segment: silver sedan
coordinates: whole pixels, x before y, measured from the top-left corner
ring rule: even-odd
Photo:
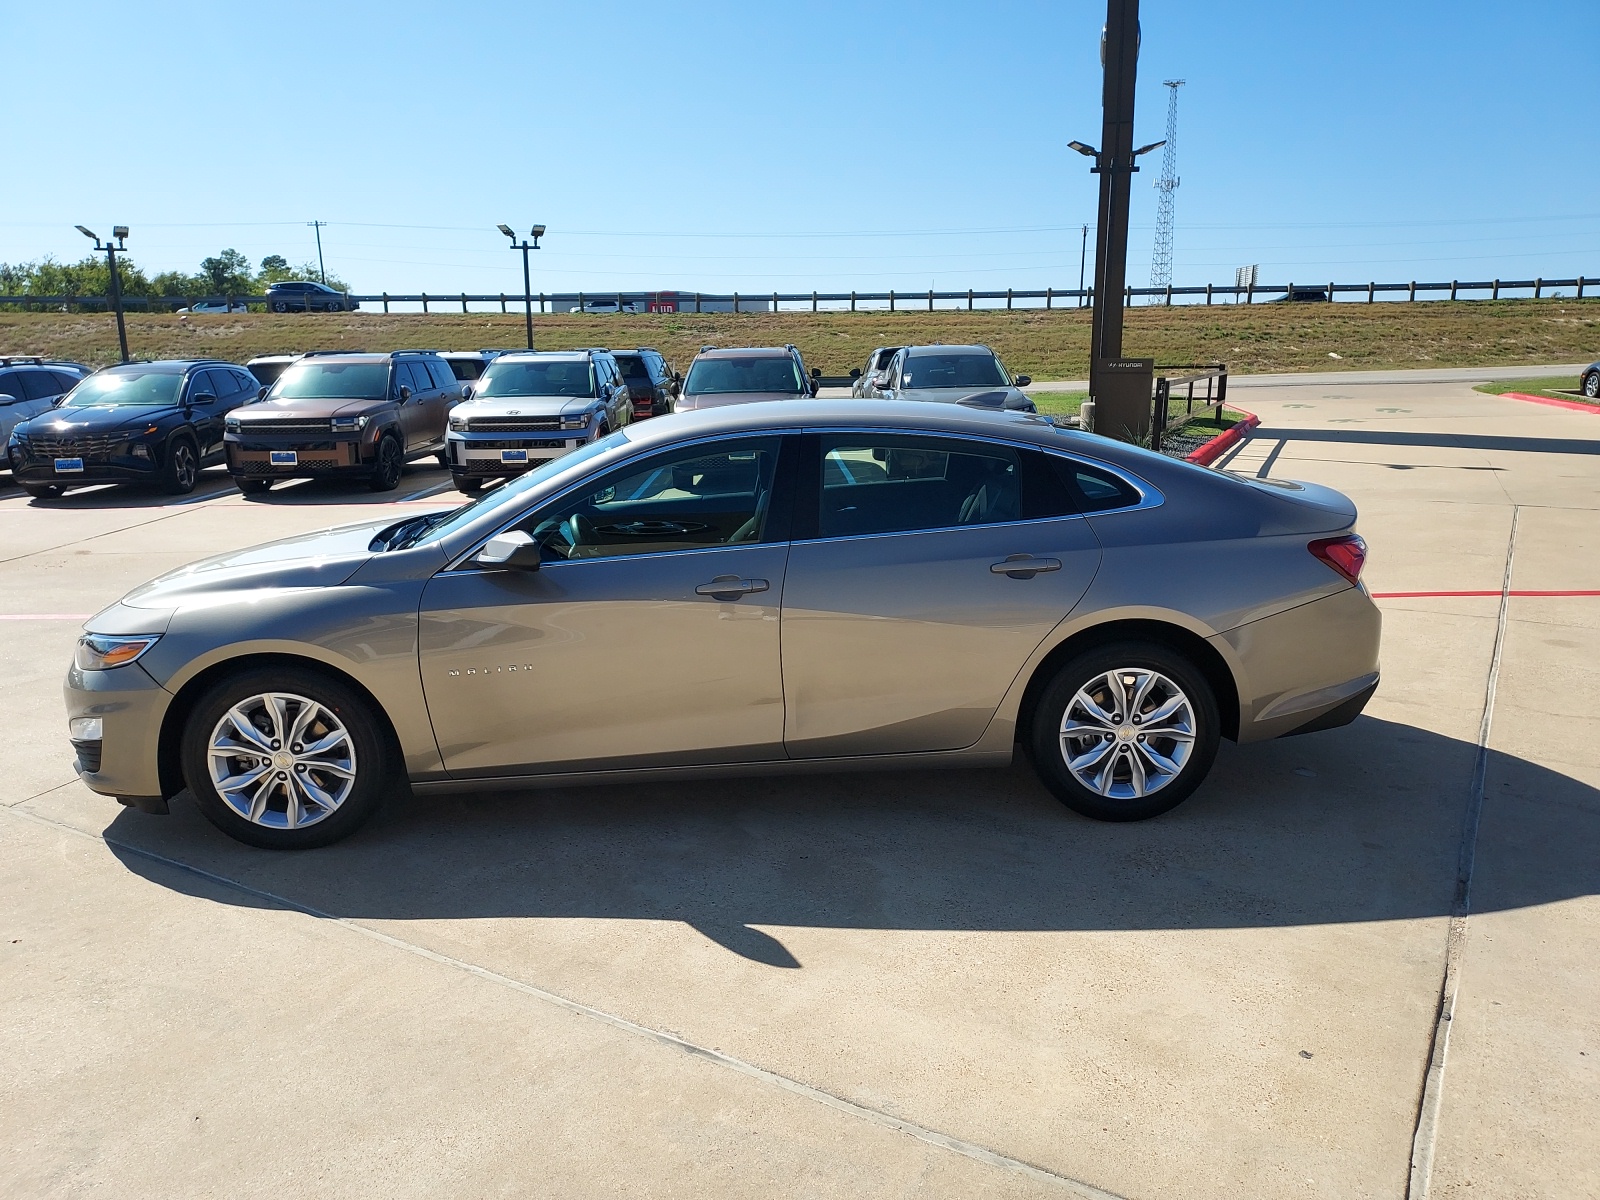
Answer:
[[[1378,685],[1379,614],[1359,580],[1365,550],[1350,501],[1325,487],[1241,478],[1058,427],[1043,418],[946,406],[823,401],[735,406],[634,424],[451,511],[329,530],[198,563],[144,585],[88,622],[65,687],[79,774],[91,788],[155,813],[186,786],[205,815],[228,834],[259,847],[306,848],[347,836],[396,790],[426,792],[817,769],[1005,765],[1021,745],[1047,787],[1074,811],[1107,821],[1147,818],[1172,808],[1202,784],[1223,736],[1245,743],[1348,723]]]

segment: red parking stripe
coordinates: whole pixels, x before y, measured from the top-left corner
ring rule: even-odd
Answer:
[[[1498,597],[1503,594],[1499,589],[1487,590],[1443,590],[1423,591],[1371,592],[1373,598],[1415,598]],[[1600,597],[1600,590],[1595,589],[1557,590],[1541,590],[1513,589],[1507,593],[1510,597],[1529,598],[1558,597]]]

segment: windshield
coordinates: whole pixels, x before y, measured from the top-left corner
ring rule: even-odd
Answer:
[[[555,396],[588,397],[593,395],[590,366],[588,360],[514,360],[501,359],[490,364],[474,388],[474,399],[520,396]]]
[[[389,367],[387,362],[371,363],[303,362],[290,365],[278,379],[267,396],[268,400],[309,398],[322,399],[385,399],[388,395]]]
[[[397,543],[391,543],[390,549],[403,548],[418,542],[425,536],[432,540],[447,537],[501,507],[516,504],[530,489],[627,443],[626,431],[620,430],[554,459],[549,460],[505,484],[485,492],[477,499],[444,515],[438,523],[425,526]]]
[[[65,406],[76,407],[109,406],[165,406],[175,404],[184,377],[181,371],[128,369],[96,374],[78,384],[64,401]]]
[[[805,390],[793,358],[789,355],[768,357],[712,358],[696,360],[683,387],[690,394],[774,393],[802,394]]]
[[[979,388],[1008,386],[1010,381],[996,356],[988,353],[919,354],[907,359],[900,383],[902,388]]]
[[[624,378],[627,383],[648,386],[652,381],[647,367],[642,357],[634,355],[616,355],[615,357]]]

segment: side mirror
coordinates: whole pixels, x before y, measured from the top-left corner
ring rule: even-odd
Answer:
[[[399,392],[400,403],[404,404],[410,400],[413,394],[411,388],[407,385],[400,385]]]
[[[269,389],[265,384],[258,389],[257,396],[257,400],[264,400]]]
[[[681,385],[683,381],[683,377],[680,371],[674,370],[672,373],[672,379],[675,384]]]
[[[813,367],[810,372],[811,377],[814,379],[821,379],[821,370],[817,367]]]
[[[1019,375],[1014,377],[1014,383],[1018,388],[1029,386],[1032,382],[1031,376],[1026,375]]]
[[[470,400],[473,393],[472,384],[463,384],[461,391],[463,401],[464,400]]]
[[[475,557],[475,563],[484,566],[519,570],[536,571],[541,567],[541,553],[538,545],[526,531],[512,530],[489,539]]]
[[[862,370],[859,368],[851,368],[849,372],[849,376],[852,380],[860,378],[862,374]]]
[[[193,405],[209,405],[215,403],[216,397],[214,394],[202,392],[192,395],[189,402]]]

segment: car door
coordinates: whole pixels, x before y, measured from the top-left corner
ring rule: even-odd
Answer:
[[[437,390],[424,365],[415,359],[395,360],[394,371],[398,388],[402,386],[409,390],[411,396],[399,404],[399,416],[407,453],[414,452],[428,444],[428,405],[430,397]]]
[[[431,447],[440,447],[444,443],[450,409],[461,400],[462,384],[455,376],[449,364],[439,358],[418,359],[412,364],[420,377],[424,372],[431,376],[432,386],[422,406],[423,445]]]
[[[219,401],[232,390],[232,384],[223,373],[206,369],[191,371],[187,381],[184,400],[189,412],[189,423],[194,434],[203,464],[214,452],[220,452],[223,440],[224,424]],[[211,396],[210,401],[203,403],[197,401],[201,396]]]
[[[550,771],[783,759],[783,702],[778,621],[787,554],[786,481],[779,477],[780,438],[768,435],[683,445],[590,479],[515,523],[539,543],[545,561],[537,571],[494,569],[462,563],[433,577],[422,594],[419,631],[420,665],[426,698],[445,768],[454,776],[487,776]]]
[[[783,657],[787,753],[794,758],[954,750],[978,741],[1027,658],[1081,599],[1099,566],[1101,547],[1042,452],[976,439],[857,432],[807,437],[783,607]]]

